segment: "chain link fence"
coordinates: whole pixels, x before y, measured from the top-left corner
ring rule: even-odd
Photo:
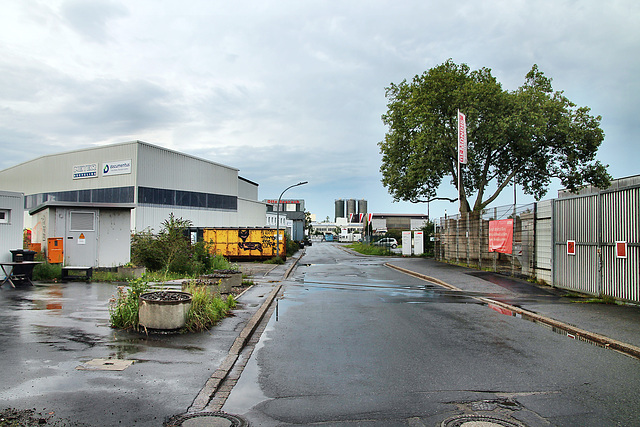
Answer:
[[[475,268],[509,274],[516,276],[530,277],[534,274],[535,266],[535,231],[536,203],[525,205],[510,205],[486,209],[481,212],[473,212],[444,217],[436,221],[436,236],[435,255],[436,259],[453,262]],[[511,254],[494,252],[489,252],[489,221],[513,218],[513,247]]]

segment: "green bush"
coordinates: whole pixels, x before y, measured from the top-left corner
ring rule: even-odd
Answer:
[[[132,235],[131,250],[131,259],[133,264],[147,267],[147,271],[162,271],[166,275],[172,273],[189,276],[201,275],[217,269],[233,269],[230,263],[221,255],[213,256],[208,250],[207,244],[203,242],[191,243],[187,231],[192,225],[191,221],[180,218],[175,218],[172,213],[169,218],[163,222],[161,231],[155,236],[149,229]]]
[[[225,257],[219,254],[216,254],[212,259],[211,266],[210,270],[238,270],[237,265],[234,265],[229,262]]]
[[[51,264],[45,261],[44,263],[36,265],[33,270],[32,279],[38,281],[49,281],[61,278],[61,264]]]
[[[300,248],[298,242],[294,241],[290,237],[287,232],[286,237],[286,254],[288,257],[294,255]]]

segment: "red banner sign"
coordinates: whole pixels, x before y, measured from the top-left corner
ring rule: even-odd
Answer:
[[[458,160],[460,164],[467,164],[467,141],[466,120],[466,116],[458,111]]]
[[[489,222],[489,252],[495,252],[511,254],[512,253],[513,231],[513,219],[506,219],[504,220],[495,220]]]

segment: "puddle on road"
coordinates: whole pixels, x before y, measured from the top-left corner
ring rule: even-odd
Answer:
[[[608,345],[597,342],[577,334],[573,334],[564,329],[543,322],[524,313],[519,313],[498,305],[492,304],[491,302],[484,304],[493,310],[504,315],[514,317],[528,321],[545,328],[557,334],[568,337],[568,338],[584,342],[600,348],[610,349]]]
[[[263,392],[259,382],[260,368],[257,361],[259,352],[271,338],[269,336],[270,332],[273,331],[277,316],[277,311],[274,310],[260,338],[256,344],[251,356],[242,355],[245,357],[250,357],[246,365],[243,369],[241,375],[222,408],[224,412],[236,414],[243,414],[247,412],[256,405],[269,399]],[[284,297],[279,302],[281,313],[282,315],[282,310],[286,311],[290,306],[302,304],[286,299],[286,292]]]

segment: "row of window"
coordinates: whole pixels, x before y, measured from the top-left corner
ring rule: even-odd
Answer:
[[[138,187],[138,203],[143,204],[170,206],[191,207],[237,211],[237,197],[235,196],[185,191],[145,187]],[[130,204],[134,202],[134,187],[121,187],[51,192],[25,196],[25,208],[29,210],[50,201],[81,203],[126,203]]]
[[[138,187],[138,203],[145,204],[163,205],[189,207],[216,209],[237,211],[237,197],[235,196],[177,190],[143,187]]]
[[[120,187],[77,190],[42,193],[25,196],[25,209],[32,209],[49,201],[83,203],[128,203],[130,204],[134,202],[134,186]]]

